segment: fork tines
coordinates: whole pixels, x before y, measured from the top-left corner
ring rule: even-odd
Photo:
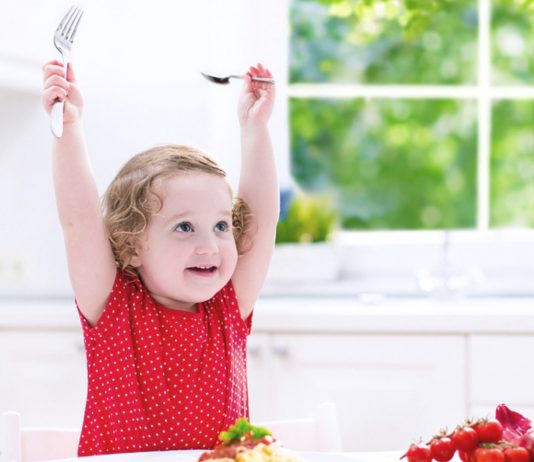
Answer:
[[[77,6],[71,6],[65,15],[61,20],[57,30],[66,41],[72,42],[76,33],[79,23],[83,14],[83,9]]]

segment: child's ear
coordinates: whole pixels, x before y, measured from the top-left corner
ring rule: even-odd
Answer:
[[[141,266],[141,259],[138,253],[139,245],[141,245],[137,242],[135,242],[129,241],[130,245],[130,249],[132,252],[128,265],[130,265],[136,268],[137,268]]]
[[[131,257],[129,264],[134,267],[137,268],[141,266],[141,260],[137,253]]]

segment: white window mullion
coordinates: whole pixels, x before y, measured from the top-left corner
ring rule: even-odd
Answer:
[[[337,98],[342,99],[365,98],[404,99],[479,99],[478,92],[484,93],[482,97],[490,95],[491,99],[528,100],[534,99],[534,87],[520,86],[501,86],[495,87],[472,85],[363,85],[341,84],[291,84],[288,89],[288,96],[294,98]]]
[[[478,0],[478,7],[479,12],[478,55],[478,137],[477,168],[477,227],[480,231],[489,229],[490,191],[490,161],[491,139],[491,114],[492,110],[491,85],[491,44],[490,39],[491,9],[490,0]]]
[[[289,86],[288,92],[290,97],[297,98],[331,98],[348,99],[352,98],[417,99],[475,99],[478,90],[477,86],[461,85],[381,85],[326,84],[294,84]]]

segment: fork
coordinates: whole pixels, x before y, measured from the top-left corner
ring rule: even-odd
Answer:
[[[210,81],[219,84],[229,84],[230,80],[235,78],[239,79],[243,79],[243,75],[230,75],[223,77],[218,77],[202,72],[201,71],[201,75]],[[266,83],[273,84],[275,83],[274,79],[266,77],[252,76],[250,80]]]
[[[60,22],[54,34],[53,41],[54,45],[61,55],[66,75],[72,45],[78,26],[83,14],[83,10],[79,7],[75,6],[71,6]],[[53,104],[51,115],[51,130],[55,137],[60,138],[63,133],[63,118],[64,102],[59,101]]]

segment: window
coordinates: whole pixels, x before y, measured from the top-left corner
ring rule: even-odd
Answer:
[[[534,79],[534,6],[527,0],[385,0],[290,0],[290,38],[289,103],[292,174],[301,187],[311,192],[329,191],[335,194],[342,227],[346,230],[399,230],[466,229],[477,230],[534,226],[534,91],[530,86]]]

